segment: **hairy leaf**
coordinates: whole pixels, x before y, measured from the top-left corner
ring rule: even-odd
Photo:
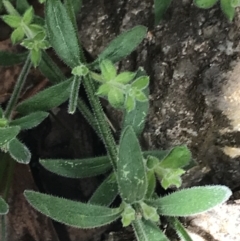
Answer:
[[[183,167],[188,165],[191,159],[191,153],[187,146],[176,146],[178,147],[174,147],[165,158],[161,161],[160,166],[163,168],[173,168],[171,169]]]
[[[125,110],[124,116],[123,125],[122,129],[129,125],[133,128],[137,136],[139,136],[142,132],[144,128],[145,124],[145,121],[148,113],[149,107],[149,102],[142,102],[136,101],[136,105],[134,109],[131,111],[130,112],[126,111]],[[137,78],[146,74],[141,68],[140,71],[139,69],[135,78]],[[144,92],[148,97],[149,92],[149,88],[145,88]]]
[[[47,32],[49,37],[49,41],[56,52],[63,61],[72,68],[80,64],[81,60],[80,54],[80,50],[77,36],[75,30],[64,6],[60,0],[46,0],[46,20]]]
[[[97,157],[93,158],[65,160],[63,159],[44,159],[40,160],[41,165],[49,171],[50,171],[61,176],[72,178],[83,178],[87,177],[94,176],[105,173],[109,170],[111,169],[111,164],[108,158],[104,156],[105,157]]]
[[[155,21],[155,25],[159,24],[160,20],[162,19],[165,12],[166,12],[170,5],[172,1],[173,0],[154,0],[154,7]]]
[[[194,0],[194,4],[198,7],[200,8],[207,9],[212,7],[216,4],[218,0]]]
[[[27,147],[16,138],[15,138],[9,142],[8,146],[8,150],[10,155],[13,159],[19,163],[26,164],[28,164],[30,162],[31,158],[31,154]]]
[[[97,60],[92,65],[96,68],[101,61],[105,59],[111,60],[114,64],[130,54],[133,50],[137,48],[137,47],[142,41],[146,35],[147,31],[147,28],[143,26],[137,26],[123,33],[117,37],[112,41],[109,44],[106,48],[99,56]]]
[[[20,131],[20,127],[16,126],[12,127],[8,127],[0,128],[0,146],[4,145],[5,144],[14,138],[18,135]]]
[[[48,88],[38,93],[32,97],[20,103],[17,107],[17,111],[18,111],[23,114],[27,114],[32,112],[41,111],[47,111],[53,108],[58,106],[67,100],[69,96],[71,83],[72,83],[72,78],[70,78],[70,79]]]
[[[104,206],[108,206],[111,204],[118,194],[118,186],[115,174],[113,173],[111,173],[100,185],[97,189],[92,196],[89,201],[89,203],[94,204],[102,205]]]
[[[158,208],[158,214],[166,216],[179,216],[181,217],[195,215],[209,210],[220,204],[221,204],[228,200],[232,193],[230,189],[225,186],[218,185],[214,186],[209,186],[195,187],[178,191],[171,194],[163,197],[156,200],[148,201],[147,203]]]
[[[119,218],[121,214],[121,210],[118,208],[110,208],[91,204],[87,204],[79,202],[73,201],[36,192],[27,190],[23,193],[28,201],[35,209],[56,221],[75,227],[82,228],[90,228],[99,227],[110,223],[114,221]]]
[[[119,159],[117,163],[117,179],[119,187],[120,194],[123,199],[126,203],[133,203],[142,200],[145,196],[147,189],[147,180],[145,167],[141,150],[136,134],[131,126],[127,126],[122,133],[120,140],[119,151]]]
[[[4,215],[8,213],[9,207],[8,205],[2,197],[0,197],[0,215]]]
[[[47,112],[39,111],[38,112],[34,112],[26,116],[13,120],[8,124],[11,126],[20,126],[21,130],[24,130],[33,128],[40,124],[48,115],[48,113]]]
[[[230,22],[231,21],[232,21],[234,17],[235,13],[235,8],[231,5],[231,1],[229,0],[220,0],[220,2],[221,8],[223,12]]]

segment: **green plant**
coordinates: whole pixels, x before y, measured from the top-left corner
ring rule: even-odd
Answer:
[[[235,13],[235,8],[240,6],[240,1],[238,0],[220,0],[220,3],[221,9],[224,14],[227,18],[228,20],[232,21],[234,17]],[[173,0],[154,0],[154,5],[155,23],[156,25],[159,24],[159,23],[163,17],[164,14],[169,7],[172,1]],[[198,7],[204,9],[208,9],[214,6],[218,1],[219,0],[193,0],[193,3]]]
[[[65,177],[81,178],[105,174],[106,178],[98,188],[87,203],[76,202],[28,190],[24,192],[25,197],[34,208],[53,219],[68,225],[81,228],[92,228],[102,226],[121,218],[123,226],[132,225],[136,236],[139,241],[152,240],[169,240],[158,226],[160,222],[159,215],[169,216],[169,221],[175,229],[182,240],[192,240],[176,217],[193,215],[206,211],[227,200],[231,194],[230,189],[224,186],[212,186],[198,187],[177,191],[167,196],[159,197],[155,189],[158,180],[164,189],[174,186],[178,188],[182,185],[181,175],[191,166],[191,154],[186,146],[178,146],[170,150],[142,151],[137,137],[142,133],[149,106],[148,99],[148,91],[149,79],[141,67],[135,72],[126,72],[118,73],[114,64],[130,54],[140,43],[144,39],[147,29],[142,26],[137,26],[122,34],[112,41],[93,63],[86,63],[77,34],[77,27],[75,17],[75,11],[80,7],[81,3],[73,5],[73,0],[47,0],[45,4],[45,26],[42,20],[35,16],[32,6],[25,5],[25,10],[21,15],[8,1],[3,1],[8,14],[1,17],[5,22],[14,29],[11,38],[13,43],[19,43],[27,49],[25,54],[17,55],[2,52],[0,56],[7,56],[3,63],[14,64],[22,61],[26,58],[25,63],[11,97],[5,110],[0,109],[0,145],[2,152],[7,153],[18,162],[27,164],[30,159],[30,151],[18,140],[17,136],[21,130],[34,127],[47,117],[49,110],[68,100],[69,104],[68,113],[72,114],[79,110],[102,140],[107,150],[107,156],[87,159],[61,160],[44,159],[39,162],[48,170]],[[52,86],[40,92],[34,96],[17,105],[17,100],[27,75],[32,65],[39,68],[42,73],[52,82]],[[99,100],[100,96],[108,99],[110,104],[124,113],[120,140],[117,146],[106,119]],[[44,50],[51,46],[57,54],[72,70],[72,75],[68,80]],[[82,84],[85,89],[91,106],[90,110],[86,104],[78,95],[79,89]],[[0,209],[1,215],[7,213],[8,207],[4,200],[0,198]],[[118,194],[122,200],[119,207],[113,208],[109,207]],[[12,120],[12,113],[15,107],[22,117]],[[3,196],[7,199],[7,190]],[[4,187],[6,191],[10,182]],[[3,178],[3,170],[0,177]]]

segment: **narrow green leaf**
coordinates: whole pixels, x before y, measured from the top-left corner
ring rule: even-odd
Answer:
[[[107,82],[113,80],[116,76],[117,72],[116,68],[113,63],[109,60],[106,59],[106,60],[101,61],[100,66],[101,73],[103,80]]]
[[[121,84],[126,84],[130,82],[135,77],[136,73],[127,71],[125,72],[123,72],[118,75],[117,76],[114,80],[114,82],[123,83]]]
[[[120,139],[119,154],[119,159],[117,163],[117,179],[119,187],[120,194],[123,199],[126,203],[133,203],[142,200],[145,196],[147,189],[147,180],[145,167],[141,150],[138,140],[134,131],[131,126],[127,126],[123,131]]]
[[[43,194],[36,192],[26,190],[24,194],[29,203],[37,210],[43,214],[51,218],[56,221],[75,227],[80,228],[90,228],[99,227],[110,223],[114,221],[119,218],[121,214],[121,210],[118,208],[110,208],[96,205],[88,204],[83,203],[69,200],[62,198],[56,197],[49,195]]]
[[[111,164],[109,160],[106,156],[102,156],[104,157],[100,157],[81,159],[74,159],[70,160],[58,159],[44,159],[40,160],[41,165],[49,171],[50,171],[61,176],[72,178],[83,178],[92,176],[96,176],[107,172],[107,171],[111,169]]]
[[[165,12],[166,12],[170,5],[172,1],[173,0],[154,0],[154,7],[155,21],[155,25],[159,24],[160,20],[162,19]]]
[[[51,83],[55,84],[61,82],[66,79],[61,70],[55,63],[48,55],[45,51],[42,51],[42,57],[41,59],[38,67],[43,75],[49,79]]]
[[[10,37],[13,44],[17,44],[16,43],[21,41],[24,37],[25,34],[22,28],[23,27],[19,27],[15,29],[12,33]]]
[[[18,163],[27,164],[30,162],[31,158],[31,154],[27,147],[16,138],[15,138],[11,140],[8,145],[8,149],[9,153],[13,159],[17,161]]]
[[[108,93],[108,100],[111,105],[116,108],[119,108],[123,106],[124,100],[124,95],[122,91],[122,90],[115,88],[111,88],[109,92]]]
[[[218,0],[194,0],[194,4],[198,7],[203,9],[207,9],[212,7],[216,4]]]
[[[4,215],[8,213],[9,207],[8,205],[2,197],[0,197],[0,215]]]
[[[67,100],[69,96],[71,83],[72,83],[72,78],[69,79],[44,90],[38,93],[32,97],[20,103],[17,107],[17,111],[18,111],[23,114],[26,114],[38,111],[47,111],[53,108],[58,106]]]
[[[235,8],[240,6],[240,0],[231,0],[231,6]]]
[[[172,169],[176,168],[180,168],[188,165],[191,159],[191,153],[187,146],[176,146],[178,147],[174,147],[165,158],[161,161],[160,166],[163,168],[172,168]]]
[[[119,61],[130,54],[133,50],[137,48],[137,47],[142,41],[146,35],[147,31],[147,28],[143,26],[137,26],[123,33],[110,42],[107,48],[101,53],[96,61],[94,61],[93,65],[95,68],[98,67],[99,63],[100,62],[105,59],[108,59],[115,63]]]
[[[48,115],[48,113],[47,112],[39,111],[38,112],[34,112],[26,116],[13,120],[8,124],[11,126],[19,126],[21,129],[22,130],[30,129],[35,127],[43,121]]]
[[[149,102],[142,102],[136,101],[136,105],[135,107],[131,112],[125,111],[124,116],[122,127],[123,130],[126,126],[131,125],[135,132],[138,137],[142,132],[144,128],[145,124],[145,121],[148,113],[149,107]],[[140,76],[145,75],[145,72],[141,69],[139,69],[135,78],[137,78]],[[149,92],[149,88],[144,89],[144,93],[148,96]]]
[[[76,110],[77,106],[77,104],[79,93],[80,86],[81,82],[81,78],[80,77],[75,75],[73,78],[73,80],[71,86],[69,101],[68,112],[70,114],[74,114]]]
[[[143,92],[138,90],[138,91],[135,92],[135,97],[137,101],[142,102],[147,102],[148,101],[148,97],[146,97],[146,96]]]
[[[220,2],[221,8],[223,12],[229,21],[232,21],[234,17],[235,13],[235,8],[231,5],[231,1],[229,0],[220,0]]]
[[[129,95],[127,95],[125,99],[124,106],[126,110],[128,113],[134,110],[136,106],[136,101],[134,97]]]
[[[22,21],[27,25],[28,25],[32,22],[34,15],[34,10],[32,6],[30,6],[26,11],[23,16]]]
[[[63,61],[72,68],[73,68],[79,65],[81,61],[80,54],[80,50],[77,36],[71,21],[68,15],[64,6],[60,0],[46,0],[46,22],[47,30],[49,38],[49,41],[56,52]]]
[[[181,190],[164,197],[160,198],[156,200],[148,201],[149,204],[158,208],[158,214],[166,216],[179,216],[181,217],[195,215],[209,210],[220,204],[221,204],[228,200],[232,193],[228,187],[219,185],[209,186],[195,187]]]
[[[5,144],[14,138],[18,135],[20,131],[20,127],[16,126],[12,127],[10,127],[0,128],[0,146],[4,145]]]
[[[140,219],[136,219],[132,224],[134,231],[138,241],[170,241],[164,234],[156,224],[148,220]]]
[[[160,161],[164,159],[171,151],[173,149],[168,149],[170,150],[155,150],[145,151],[143,152],[144,158],[148,158],[146,157],[151,156],[157,157]]]
[[[118,186],[115,174],[112,172],[100,185],[94,193],[88,202],[92,204],[96,204],[104,206],[109,206],[117,196],[118,194]]]
[[[153,193],[155,192],[156,184],[156,179],[155,174],[153,170],[149,171],[147,173],[148,186],[146,194],[146,198],[148,198],[148,199],[152,197]]]
[[[99,86],[98,90],[96,94],[100,96],[107,96],[110,91],[112,88],[112,86],[108,83],[100,85],[100,88]]]
[[[16,28],[20,26],[19,25],[21,24],[21,18],[20,16],[8,15],[4,15],[1,17],[4,22],[12,28]]]
[[[3,51],[0,51],[0,65],[3,66],[9,66],[22,63],[25,61],[28,55],[28,51],[23,53],[18,54],[14,53],[7,52]]]
[[[137,88],[138,90],[142,90],[148,87],[149,83],[149,77],[147,76],[141,76],[139,77],[135,80],[134,81],[131,85],[131,87]]]
[[[7,11],[7,13],[11,15],[20,16],[18,12],[17,12],[12,4],[9,0],[2,0],[4,6],[6,11]]]
[[[42,50],[33,48],[32,50],[31,48],[31,54],[30,58],[31,56],[31,61],[34,67],[36,68],[38,65],[41,59],[41,51]]]

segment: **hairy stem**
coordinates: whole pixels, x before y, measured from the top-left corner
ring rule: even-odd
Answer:
[[[9,119],[13,110],[14,109],[20,94],[25,82],[27,76],[29,72],[32,65],[30,57],[30,52],[27,58],[19,76],[15,85],[13,92],[6,108],[5,113],[4,113],[6,118]]]
[[[101,134],[101,137],[104,143],[107,150],[108,155],[114,169],[116,172],[117,160],[117,149],[115,141],[108,125],[105,119],[104,113],[100,102],[98,98],[95,94],[95,88],[93,82],[93,81],[88,75],[86,78],[85,76],[83,83],[85,88],[91,105],[98,125],[98,129]]]

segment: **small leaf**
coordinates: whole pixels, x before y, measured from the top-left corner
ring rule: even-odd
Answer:
[[[123,200],[127,203],[131,204],[135,202],[140,201],[144,198],[147,190],[147,180],[145,166],[144,164],[140,146],[137,138],[132,127],[128,125],[123,131],[120,139],[119,150],[119,159],[117,163],[117,177],[119,188],[120,194]]]
[[[5,9],[9,15],[20,16],[18,12],[17,12],[12,4],[9,0],[3,0],[2,2],[5,8]]]
[[[19,27],[21,23],[21,18],[20,16],[8,15],[3,15],[2,18],[3,21],[12,28],[14,28],[14,29]]]
[[[34,15],[34,10],[32,6],[30,6],[26,11],[23,16],[22,21],[27,25],[28,25],[32,22]]]
[[[240,0],[231,0],[231,6],[235,8],[240,6]]]
[[[221,8],[223,12],[229,21],[232,21],[234,17],[235,13],[235,9],[236,8],[232,7],[230,0],[220,0],[220,2]]]
[[[110,91],[112,88],[112,86],[110,84],[106,83],[107,84],[102,84],[98,89],[97,93],[96,94],[100,96],[107,96]]]
[[[135,96],[136,100],[140,102],[144,102],[148,101],[148,99],[145,94],[141,91],[136,91]]]
[[[179,168],[175,169],[161,169],[163,170],[159,172],[159,169],[157,168],[156,167],[155,171],[157,175],[158,175],[161,180],[161,184],[162,186],[165,190],[171,186],[176,186],[178,188],[182,185],[181,175],[185,173],[185,171],[184,170]]]
[[[2,51],[0,51],[0,65],[3,66],[9,66],[22,63],[25,61],[28,55],[28,52],[21,53],[19,54],[13,53]]]
[[[140,207],[141,205],[143,217],[147,220],[150,220],[154,222],[158,222],[159,220],[159,215],[157,213],[157,209],[146,204],[147,203],[141,202],[140,203]]]
[[[20,131],[20,127],[16,126],[12,127],[10,127],[0,128],[0,146],[4,145],[5,144],[14,138],[18,135]]]
[[[72,178],[82,178],[100,175],[105,173],[111,169],[111,164],[107,156],[102,156],[104,157],[100,157],[81,159],[74,159],[70,160],[66,159],[67,160],[61,159],[44,159],[40,160],[41,165],[49,171],[59,175],[62,176]]]
[[[148,171],[147,174],[148,186],[146,196],[146,198],[151,198],[155,190],[156,186],[156,179],[154,171]]]
[[[162,19],[165,12],[166,12],[170,5],[172,1],[173,0],[154,0],[154,9],[155,21],[155,25],[159,24],[160,20]]]
[[[48,113],[47,112],[39,111],[38,112],[34,112],[26,116],[13,120],[8,124],[11,126],[19,126],[21,129],[22,130],[30,129],[35,127],[41,123],[48,115]]]
[[[178,146],[174,148],[173,148],[165,158],[161,161],[160,166],[163,168],[180,168],[188,165],[191,159],[191,153],[187,147],[188,146]]]
[[[56,197],[49,195],[43,194],[36,192],[26,190],[28,191],[24,191],[24,194],[29,203],[37,210],[43,214],[51,218],[56,221],[60,222],[64,224],[79,228],[90,228],[99,227],[110,223],[114,221],[119,218],[121,214],[121,210],[118,208],[110,208],[96,205],[88,204],[83,203],[69,200],[62,198]]]
[[[145,125],[145,121],[148,113],[149,105],[149,101],[143,102],[136,101],[135,105],[133,108],[132,105],[134,103],[130,103],[129,106],[132,111],[125,111],[124,116],[123,125],[122,129],[124,129],[126,126],[131,125],[133,128],[136,134],[139,135],[141,134]],[[136,78],[139,78],[137,77],[147,74],[141,69],[140,68],[137,72]],[[149,88],[144,89],[144,93],[148,96],[149,92]],[[126,101],[127,103],[127,99],[126,97]]]
[[[111,173],[99,186],[92,196],[88,202],[88,203],[101,205],[104,206],[109,206],[117,196],[118,194],[118,186],[115,174],[113,173]]]
[[[69,96],[71,83],[72,83],[72,78],[69,79],[44,90],[38,93],[32,97],[20,103],[17,107],[17,111],[18,111],[23,114],[27,114],[32,112],[41,111],[47,111],[53,108],[58,106],[67,100]]]
[[[134,231],[135,234],[137,238],[137,240],[146,241],[170,241],[156,224],[156,223],[153,222],[149,220],[140,219],[136,219],[132,224]]]
[[[127,95],[126,99],[125,100],[124,106],[125,106],[127,112],[130,112],[134,110],[136,105],[136,101],[135,101],[134,97]]]
[[[116,88],[112,88],[108,93],[108,100],[109,102],[113,107],[118,108],[122,107],[124,102],[124,95],[122,91],[122,90]]]
[[[64,6],[60,0],[46,0],[46,25],[50,43],[56,52],[63,61],[72,68],[73,68],[79,65],[81,61],[80,54],[80,50],[77,36],[75,30]]]
[[[123,83],[121,84],[126,84],[130,82],[135,77],[136,73],[132,72],[126,72],[128,71],[121,73],[118,75],[117,76],[114,80],[114,82]]]
[[[113,80],[116,76],[117,73],[116,68],[113,63],[109,60],[102,60],[100,64],[100,68],[103,79],[104,80],[107,82]]]
[[[8,205],[2,197],[0,197],[0,215],[4,215],[8,213],[9,209],[9,206]]]
[[[73,78],[73,81],[71,85],[70,95],[69,99],[68,112],[70,114],[74,114],[76,110],[77,106],[77,103],[79,95],[79,91],[81,82],[81,78],[79,76],[75,75]]]
[[[146,88],[147,86],[148,88],[149,82],[149,77],[147,76],[142,76],[138,78],[131,84],[132,89],[133,88],[137,88],[138,90],[142,90]]]
[[[148,201],[147,203],[158,208],[158,214],[166,216],[179,216],[181,217],[195,215],[209,210],[227,201],[232,194],[231,190],[225,186],[217,185],[215,186],[211,186],[195,187],[181,190],[164,197],[152,201]]]
[[[25,34],[22,28],[20,27],[16,28],[12,33],[11,36],[11,40],[13,44],[17,44],[16,43],[21,41],[24,37]]]
[[[36,68],[38,65],[41,59],[41,50],[33,48],[32,50],[31,48],[31,62],[32,62],[34,67]]]
[[[28,164],[30,162],[31,158],[31,154],[27,147],[16,138],[15,138],[9,142],[8,149],[9,153],[13,159],[20,163],[24,164]]]
[[[216,4],[218,0],[194,0],[194,4],[198,7],[203,9],[207,9],[212,7]]]
[[[38,67],[43,75],[47,77],[50,81],[50,82],[54,84],[59,83],[65,80],[65,77],[61,70],[55,63],[48,55],[44,50],[42,53],[42,57],[41,59]]]
[[[98,63],[105,59],[107,59],[115,63],[119,61],[130,54],[133,50],[137,48],[137,47],[142,41],[145,37],[147,32],[147,28],[143,26],[137,26],[123,33],[110,42],[107,48],[101,53],[96,61],[94,61],[93,66],[96,68],[98,65]]]
[[[122,217],[121,221],[124,228],[125,227],[129,226],[132,222],[133,221],[136,219],[136,213],[132,206],[128,204],[125,204],[124,207],[124,211],[122,213]]]

